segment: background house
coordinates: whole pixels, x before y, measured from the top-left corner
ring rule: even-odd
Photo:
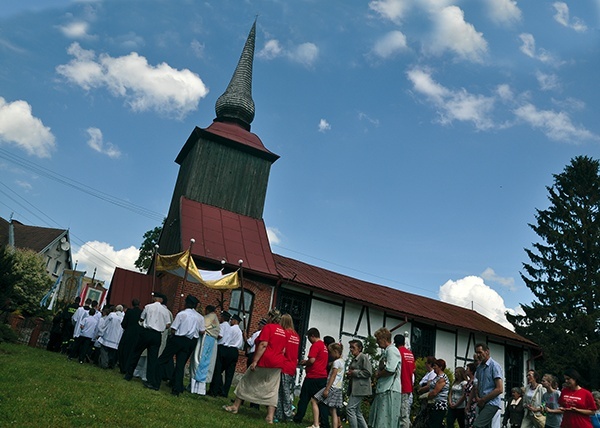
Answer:
[[[29,249],[34,251],[41,255],[45,261],[48,274],[55,280],[59,278],[65,269],[72,269],[72,260],[70,239],[68,230],[26,225],[12,218],[8,221],[0,217],[0,245],[8,245],[14,248]]]

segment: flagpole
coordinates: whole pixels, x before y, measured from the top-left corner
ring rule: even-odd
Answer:
[[[192,238],[190,240],[188,259],[187,259],[185,272],[183,280],[181,293],[180,298],[179,312],[181,310],[183,301],[183,297],[184,293],[183,292],[186,284],[188,272],[189,272],[189,268],[190,260],[192,256],[192,252],[193,244],[194,244],[196,239]]]
[[[241,302],[242,318],[244,322],[244,329],[248,334],[248,326],[246,321],[244,295],[244,286],[243,265],[243,261],[241,258],[238,262],[240,267],[240,276],[241,298]]]
[[[154,248],[153,261],[153,271],[152,276],[153,274],[152,281],[152,293],[154,293],[155,289],[156,268],[156,266],[159,245],[155,244]]]

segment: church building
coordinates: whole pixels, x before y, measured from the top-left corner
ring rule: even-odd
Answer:
[[[415,357],[434,356],[445,359],[450,369],[461,366],[472,360],[475,343],[487,342],[494,358],[503,366],[505,373],[505,390],[524,384],[524,373],[533,363],[537,348],[535,344],[474,311],[384,286],[357,279],[273,253],[268,240],[266,227],[262,217],[271,166],[280,157],[268,150],[259,137],[250,130],[255,114],[255,106],[252,97],[252,78],[256,23],[253,24],[239,61],[229,85],[216,102],[216,117],[207,128],[194,128],[175,160],[180,167],[168,213],[159,242],[159,254],[174,254],[190,249],[198,269],[234,271],[242,266],[243,288],[222,292],[187,282],[171,274],[145,275],[117,268],[112,280],[108,298],[111,304],[128,304],[132,298],[139,298],[142,303],[149,303],[152,290],[167,294],[169,307],[174,314],[182,308],[184,295],[193,294],[199,298],[202,307],[210,304],[244,317],[244,327],[251,333],[256,330],[259,321],[273,306],[291,315],[302,338],[309,327],[317,327],[323,335],[332,336],[346,346],[350,339],[367,337],[383,326],[406,336]],[[306,341],[300,352],[306,351]]]

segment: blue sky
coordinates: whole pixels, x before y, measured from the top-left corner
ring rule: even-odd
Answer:
[[[167,211],[178,168],[173,161],[195,126],[208,127],[215,115],[213,105],[228,83],[256,14],[258,18],[253,92],[257,115],[251,127],[268,149],[282,156],[272,167],[264,215],[274,252],[356,277],[475,309],[502,323],[502,312],[533,300],[518,274],[526,258],[523,248],[538,240],[527,224],[534,221],[535,208],[547,208],[547,187],[574,155],[600,156],[599,92],[600,46],[598,34],[599,1],[387,0],[364,2],[328,1],[88,1],[9,1],[0,13],[0,216],[35,225],[70,229],[77,266],[108,281],[115,265],[131,269],[144,232],[158,225]]]

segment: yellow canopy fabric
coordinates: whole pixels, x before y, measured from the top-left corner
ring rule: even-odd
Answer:
[[[193,259],[190,255],[189,249],[184,252],[170,255],[161,255],[157,254],[156,263],[156,271],[161,271],[168,272],[182,278],[185,276],[186,266],[188,271],[186,280],[194,283],[201,284],[213,289],[234,289],[240,287],[239,270],[228,274],[223,275],[220,271],[200,271],[196,266]]]

